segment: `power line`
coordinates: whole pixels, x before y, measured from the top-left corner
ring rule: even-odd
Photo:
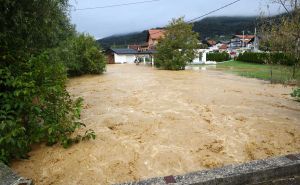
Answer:
[[[206,16],[216,12],[223,9],[236,3],[242,0],[237,0],[235,1],[230,3],[223,6],[219,8],[209,12],[205,14],[198,17],[194,18],[189,21],[187,21],[187,23],[191,23]]]
[[[242,0],[236,0],[219,8],[211,11],[198,17],[192,19],[186,22],[189,23],[193,23],[193,22],[206,16],[216,12],[223,9],[228,7],[234,4],[239,2],[240,1]],[[153,34],[157,34],[161,32],[159,31],[157,32],[151,33]]]
[[[117,4],[104,6],[94,7],[85,8],[75,9],[75,11],[81,11],[86,10],[99,9],[108,8],[117,7],[126,6],[140,4],[155,2],[160,1],[161,0],[148,0],[146,1],[142,1],[129,3]]]

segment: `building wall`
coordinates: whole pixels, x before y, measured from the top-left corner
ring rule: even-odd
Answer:
[[[114,54],[115,63],[123,64],[124,63],[134,63],[134,62],[136,58],[136,56],[132,54]]]

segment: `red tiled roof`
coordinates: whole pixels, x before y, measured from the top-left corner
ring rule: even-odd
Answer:
[[[224,49],[224,50],[228,48],[228,45],[226,44],[224,44],[220,46],[219,49]]]
[[[150,31],[149,29],[149,34],[151,38],[156,40],[157,39],[162,38],[160,37],[164,37],[165,33],[165,30],[159,29],[151,29]]]
[[[254,38],[256,36],[254,35],[243,35],[245,36],[241,35],[234,35],[237,37],[241,39],[245,38],[243,39],[247,40],[250,39],[250,40]]]
[[[207,43],[212,46],[217,44],[217,42],[213,40],[207,40]]]

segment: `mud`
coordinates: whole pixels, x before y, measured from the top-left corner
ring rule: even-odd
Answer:
[[[167,71],[157,70],[150,67],[130,65],[109,65],[107,73],[99,76],[87,76],[71,79],[68,85],[68,90],[76,97],[82,96],[85,100],[82,121],[90,128],[94,129],[97,135],[96,140],[80,143],[68,149],[64,149],[60,146],[48,147],[42,145],[36,146],[30,154],[30,160],[15,161],[11,167],[23,176],[32,178],[36,184],[109,184],[139,180],[157,176],[176,175],[209,168],[221,167],[225,165],[292,153],[300,152],[300,103],[292,100],[289,95],[292,88],[269,84],[264,81],[245,78],[214,71]]]

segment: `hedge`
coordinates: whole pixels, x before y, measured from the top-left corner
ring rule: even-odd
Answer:
[[[228,53],[224,52],[220,53],[208,53],[207,56],[206,55],[208,61],[212,61],[221,62],[225,61],[230,60],[230,55]]]
[[[244,52],[246,53],[239,54],[239,55],[237,58],[238,61],[248,62],[250,63],[265,64],[265,62],[269,54],[270,60],[271,58],[272,63],[277,64],[286,65],[290,66],[294,64],[293,58],[284,53],[262,53]]]

